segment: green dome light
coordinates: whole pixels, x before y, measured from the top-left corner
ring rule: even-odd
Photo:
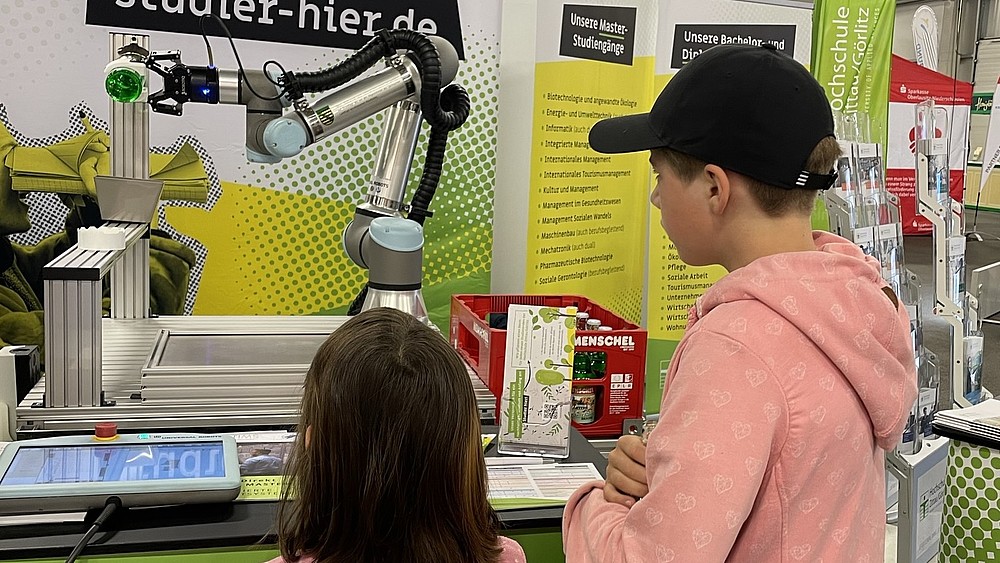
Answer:
[[[113,100],[123,103],[128,103],[133,102],[139,98],[143,90],[143,76],[138,72],[129,68],[117,68],[109,73],[106,78],[105,85],[107,93]]]

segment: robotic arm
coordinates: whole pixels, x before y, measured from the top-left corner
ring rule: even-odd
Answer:
[[[344,248],[355,263],[370,270],[368,292],[362,310],[377,306],[391,306],[405,310],[428,322],[420,293],[423,220],[431,214],[428,208],[439,177],[448,132],[465,123],[470,107],[468,95],[459,85],[447,86],[457,74],[459,58],[453,46],[444,39],[407,30],[384,31],[344,62],[319,72],[270,74],[260,71],[228,70],[183,65],[178,51],[148,53],[134,45],[122,49],[120,58],[106,67],[106,86],[111,97],[122,102],[148,102],[153,111],[181,116],[185,102],[239,104],[247,108],[246,151],[248,161],[271,163],[299,154],[304,148],[387,108],[381,140],[365,201],[356,207],[355,217],[344,232]],[[426,119],[431,126],[423,177],[410,205],[404,204],[405,193],[421,124]],[[146,67],[163,78],[163,90],[146,95],[144,79]],[[351,82],[383,58],[386,68],[363,79]],[[332,92],[309,104],[306,93]]]

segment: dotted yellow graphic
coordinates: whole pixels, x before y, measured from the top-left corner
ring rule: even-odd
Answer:
[[[353,206],[339,201],[313,196],[304,196],[227,182],[223,182],[223,195],[210,213],[198,208],[169,208],[166,216],[179,230],[200,240],[208,249],[208,258],[194,314],[259,315],[298,315],[341,306],[355,296],[366,280],[365,272],[351,263],[341,247],[341,233],[353,215]]]

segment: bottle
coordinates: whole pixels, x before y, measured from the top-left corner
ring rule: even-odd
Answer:
[[[947,266],[946,293],[958,307],[965,307],[965,262],[966,240],[964,236],[959,234],[947,238]],[[953,229],[953,233],[960,233],[960,229]]]
[[[917,433],[919,424],[918,417],[918,407],[915,401],[902,434],[901,440],[896,449],[899,454],[910,455],[918,453],[921,447],[921,443]]]
[[[965,378],[964,387],[965,397],[971,404],[977,404],[982,401],[983,397],[982,388],[982,373],[984,337],[981,331],[964,338],[965,358]]]
[[[967,334],[963,339],[964,349],[964,361],[965,375],[963,391],[965,398],[972,404],[977,404],[983,400],[982,374],[984,339],[975,299],[967,295],[965,310],[966,314],[966,326],[965,330]]]
[[[605,376],[607,369],[607,354],[604,352],[592,352],[590,355],[590,370],[591,376],[595,379],[600,379]]]
[[[937,437],[934,433],[931,423],[938,408],[940,381],[940,369],[929,357],[919,367],[918,374],[919,393],[917,403],[917,419],[918,425],[916,431],[922,439],[932,439]]]
[[[576,328],[578,331],[587,330],[587,322],[590,316],[589,313],[583,312],[578,312],[576,315]]]
[[[903,286],[904,292],[900,295],[904,300],[910,323],[910,335],[915,364],[922,397],[925,388],[930,388],[930,376],[924,374],[929,368],[925,366],[930,361],[929,354],[924,352],[919,295],[919,282],[915,277]],[[918,396],[911,407],[909,416],[899,443],[896,448],[897,453],[905,455],[917,454],[921,448],[920,429],[920,401]]]
[[[594,377],[591,369],[591,356],[589,352],[575,352],[573,361],[574,365],[572,378],[575,380],[580,379],[591,379]]]
[[[597,390],[593,387],[573,387],[572,392],[571,417],[572,421],[578,424],[591,424],[595,422],[596,418]]]
[[[596,319],[588,319],[586,322],[586,330],[591,331],[596,331],[601,326],[601,322]]]

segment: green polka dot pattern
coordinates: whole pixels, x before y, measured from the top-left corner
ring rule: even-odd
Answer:
[[[1000,460],[1000,451],[977,447],[964,443],[952,441],[949,452],[949,466],[946,479],[940,562],[1000,561],[1000,508],[998,504],[997,484],[993,479]]]
[[[242,255],[247,257],[248,264],[240,267],[242,275],[254,280],[246,286],[250,293],[248,297],[262,314],[280,314],[303,315],[338,305],[334,296],[352,295],[366,280],[364,272],[350,261],[342,249],[340,234],[352,217],[354,209],[339,202],[317,197],[298,197],[269,190],[253,190],[244,196],[245,207],[239,211],[239,218],[246,225],[243,232],[252,233],[239,241]]]
[[[495,34],[473,32],[465,37],[465,59],[454,82],[469,90],[472,108],[468,122],[449,135],[442,173],[431,207],[434,214],[425,224],[424,286],[489,272],[492,259],[492,229],[496,158],[498,39]],[[353,215],[353,206],[364,202],[380,138],[383,118],[382,114],[365,119],[304,150],[299,156],[269,166],[247,165],[241,169],[243,182],[250,185],[339,203],[348,209],[348,216],[310,215],[295,207],[262,209],[262,215],[287,218],[286,225],[266,225],[275,229],[274,244],[286,243],[286,263],[303,265],[306,279],[292,278],[304,288],[318,283],[327,291],[336,292],[322,300],[326,307],[349,304],[367,279],[366,273],[352,266],[342,265],[335,253],[344,254],[340,244],[340,234]],[[318,256],[308,250],[316,245],[299,246],[287,240],[291,233],[289,221],[295,221],[295,233],[311,239],[315,232],[333,233],[338,245],[328,248],[327,256]],[[406,195],[407,204],[419,184],[427,138],[426,122],[421,133]],[[289,303],[279,314],[300,314],[321,310],[300,311],[300,304]],[[275,276],[270,281],[271,289],[280,290],[289,278]],[[328,279],[314,277],[319,271],[337,272],[335,277]],[[324,57],[323,66],[338,62]],[[442,305],[428,302],[428,308]],[[330,234],[317,236],[327,240]]]
[[[635,323],[641,322],[642,314],[642,290],[640,288],[633,290],[624,290],[615,294],[609,305],[611,309],[623,317]]]

